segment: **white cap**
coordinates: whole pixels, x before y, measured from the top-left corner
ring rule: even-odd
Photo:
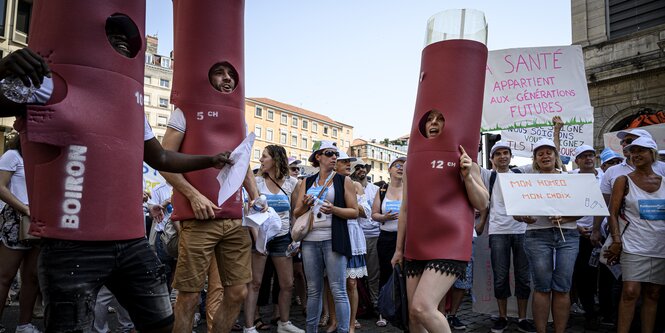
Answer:
[[[583,153],[589,151],[591,151],[595,153],[595,149],[592,147],[588,145],[583,144],[576,148],[575,149],[573,153],[574,160],[575,158],[576,160],[578,156]]]
[[[327,149],[332,149],[336,151],[338,150],[338,149],[335,142],[327,140],[322,140],[320,141],[314,141],[312,152],[312,153],[308,159],[309,162],[313,163],[317,152]]]
[[[534,145],[533,150],[534,153],[540,148],[544,146],[547,146],[552,148],[556,150],[556,147],[554,143],[551,139],[546,138],[542,138]]]
[[[398,157],[392,160],[390,163],[388,168],[391,168],[397,161],[401,161],[406,162],[407,159],[406,156],[402,156],[404,157]]]
[[[348,160],[351,162],[353,162],[357,160],[355,157],[352,157],[348,156],[348,154],[342,151],[339,151],[339,157],[337,158],[338,162],[340,160]]]
[[[490,151],[490,160],[498,148],[499,149],[507,149],[512,152],[510,147],[507,142],[501,141],[497,141],[493,146]]]
[[[634,146],[637,146],[650,149],[657,149],[657,145],[655,141],[649,137],[640,137],[636,139],[632,141],[632,143],[626,146],[625,149],[629,149]]]
[[[665,150],[659,150],[658,153],[660,155],[665,155]]]
[[[651,134],[647,131],[642,129],[629,129],[625,130],[622,130],[617,133],[617,137],[622,140],[626,135],[631,134],[640,137],[645,137],[652,138]]]
[[[297,165],[301,163],[302,162],[294,157],[289,157],[288,160],[288,164],[289,166],[293,165]]]

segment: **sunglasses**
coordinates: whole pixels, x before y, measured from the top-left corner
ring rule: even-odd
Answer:
[[[395,167],[395,168],[400,170],[404,168],[403,164],[394,164],[393,167]]]
[[[627,139],[622,139],[620,142],[621,145],[627,145],[632,143],[635,139],[631,138],[625,138]]]
[[[330,150],[323,152],[322,154],[327,157],[331,157],[334,156],[339,157],[339,152]]]
[[[294,172],[299,171],[299,167],[290,167],[289,169]]]

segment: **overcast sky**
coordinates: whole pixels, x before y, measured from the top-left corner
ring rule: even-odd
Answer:
[[[247,0],[245,4],[245,47],[246,97],[266,97],[326,115],[338,121],[354,126],[354,136],[369,139],[395,138],[409,133],[415,103],[418,76],[427,20],[432,15],[445,9],[472,8],[484,11],[489,28],[488,45],[489,50],[525,47],[571,45],[571,18],[570,1],[558,0],[482,0],[447,1],[421,0],[339,0],[335,1],[315,0]],[[147,22],[146,33],[159,36],[159,53],[167,55],[172,49],[172,2],[168,0],[147,0]]]

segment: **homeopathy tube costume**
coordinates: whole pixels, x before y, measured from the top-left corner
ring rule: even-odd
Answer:
[[[171,96],[172,103],[183,112],[186,120],[186,129],[180,153],[213,155],[225,151],[232,151],[242,142],[245,136],[244,103],[244,0],[174,0],[174,71],[173,88]],[[216,204],[220,186],[216,178],[218,170],[211,168],[184,174],[187,181],[210,200]],[[230,93],[226,94],[214,89],[208,78],[209,71],[214,65],[223,62],[230,64],[237,73],[236,88]],[[241,188],[233,195],[216,212],[216,218],[242,218],[242,199]],[[179,191],[174,191],[173,199],[174,211],[172,218],[176,220],[195,219],[189,202]]]
[[[456,39],[436,42],[426,46],[422,52],[420,79],[407,157],[407,197],[408,203],[405,252],[405,258],[413,260],[449,259],[464,261],[470,261],[472,246],[472,231],[474,220],[474,212],[469,202],[460,172],[459,160],[460,154],[458,147],[462,145],[472,160],[476,161],[479,141],[487,51],[485,44],[476,41]],[[424,128],[428,113],[437,109],[445,118],[444,128],[436,138],[426,139]]]
[[[74,0],[35,1],[32,13],[29,47],[43,57],[50,67],[54,81],[54,91],[45,105],[29,105],[26,116],[17,120],[16,127],[21,136],[22,152],[24,157],[31,216],[31,233],[36,236],[70,240],[121,240],[145,237],[142,206],[142,167],[144,140],[143,87],[144,61],[143,44],[145,13],[145,1],[108,0],[104,1]],[[127,35],[131,57],[122,56],[110,44],[106,31],[111,26]]]

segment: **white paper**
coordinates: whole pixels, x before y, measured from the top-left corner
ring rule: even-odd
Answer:
[[[255,133],[250,133],[239,146],[234,149],[229,158],[235,163],[232,165],[225,165],[220,171],[217,177],[220,187],[217,203],[220,206],[240,188],[243,182],[248,169],[251,151],[255,137]]]
[[[246,225],[257,229],[258,233],[256,241],[256,248],[258,252],[266,254],[266,249],[267,243],[277,235],[281,229],[281,219],[274,209],[275,208],[269,207],[267,211],[263,213],[254,211],[255,212],[245,217]]]

